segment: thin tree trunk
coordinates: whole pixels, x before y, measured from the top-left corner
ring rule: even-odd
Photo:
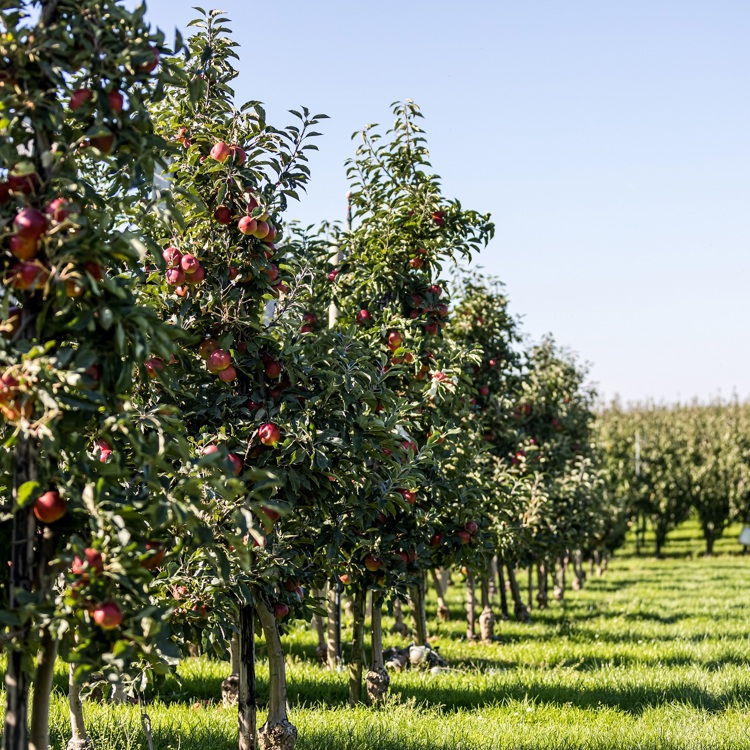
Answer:
[[[414,624],[414,642],[416,646],[427,646],[427,629],[425,599],[425,583],[424,579],[421,575],[416,584],[411,587],[411,599],[412,613]]]
[[[47,627],[42,632],[40,645],[41,647],[37,662],[34,684],[32,706],[30,740],[29,746],[30,750],[47,750],[49,745],[49,716],[50,700],[54,675],[54,665],[57,654],[58,642],[52,635]]]
[[[537,566],[537,586],[538,590],[537,597],[537,601],[539,609],[546,609],[548,605],[548,592],[547,569],[546,561],[542,561]]]
[[[559,558],[555,567],[555,582],[553,594],[556,601],[563,601],[566,587],[566,578],[567,558]]]
[[[439,620],[444,621],[448,620],[450,617],[450,611],[445,600],[445,591],[436,568],[431,568],[431,574],[437,597],[437,612]]]
[[[508,563],[506,566],[507,574],[510,585],[511,593],[514,604],[514,612],[516,619],[520,622],[526,623],[530,622],[530,615],[521,597],[520,590],[513,567]]]
[[[316,651],[316,658],[321,665],[327,661],[327,645],[325,625],[322,615],[316,614],[313,617],[313,626],[317,636],[318,644]],[[319,589],[313,591],[313,596],[317,604],[321,604],[325,598],[325,589]]]
[[[396,598],[393,603],[393,614],[395,621],[391,629],[391,632],[404,636],[409,636],[409,627],[404,623],[403,607],[400,599]]]
[[[503,569],[503,564],[502,560],[499,556],[497,559],[497,571],[498,587],[500,595],[501,617],[504,621],[509,619],[509,613],[506,584]]]
[[[491,567],[489,563],[485,567],[481,575],[481,595],[482,611],[479,618],[480,635],[483,642],[488,643],[494,641],[494,628],[496,619],[491,607],[490,586],[490,581],[493,577],[491,574]]]
[[[80,686],[74,679],[75,669],[75,665],[71,664],[69,667],[69,692],[68,697],[71,732],[71,737],[67,744],[67,750],[93,750],[93,745],[87,733],[84,720],[82,702],[80,692]]]
[[[349,674],[349,704],[354,707],[361,701],[362,691],[362,675],[364,660],[364,632],[367,589],[361,589],[355,592],[352,603],[353,622],[352,645]]]
[[[497,588],[496,579],[498,567],[497,556],[493,555],[490,562],[489,594],[490,600],[494,600],[497,594]]]
[[[28,750],[29,690],[29,675],[23,668],[24,655],[31,633],[31,624],[27,621],[19,627],[7,652],[7,660],[5,677],[6,705],[3,736],[5,750]],[[8,605],[11,612],[19,606],[18,598],[32,589],[34,550],[34,541],[36,525],[32,506],[27,506],[15,512],[13,518],[11,560]],[[14,453],[13,499],[17,501],[19,488],[28,481],[35,481],[37,474],[34,448],[28,440],[22,437],[17,442]]]
[[[529,564],[527,572],[527,607],[530,612],[533,608],[533,565]]]
[[[573,554],[573,565],[574,571],[573,588],[576,592],[580,590],[584,587],[585,581],[585,572],[583,566],[583,558],[581,550],[575,550]]]
[[[338,582],[334,580],[329,582],[327,600],[327,660],[328,668],[332,670],[336,670],[341,660],[341,642],[340,619],[340,598],[338,590]]]
[[[257,696],[255,666],[255,635],[254,631],[255,619],[254,607],[246,605],[240,609],[239,624],[239,634],[237,638],[238,666],[238,710],[239,750],[254,750],[256,746],[257,712]],[[282,650],[281,655],[282,674],[284,667]],[[286,700],[286,688],[284,683],[284,703]]]
[[[384,665],[382,631],[382,616],[383,594],[379,591],[373,591],[372,596],[371,642],[371,657],[370,668],[365,678],[366,691],[369,702],[375,704],[382,702],[387,695],[390,682],[389,676]]]
[[[595,567],[592,571],[592,575],[596,574],[596,577],[601,577],[602,573],[601,562],[601,553],[599,549],[594,550],[592,558],[592,565]]]
[[[289,721],[287,715],[287,699],[284,654],[276,619],[273,612],[264,601],[260,601],[256,609],[265,637],[269,663],[269,699],[267,720],[258,733],[258,741],[257,745],[259,750],[293,750],[297,737],[297,729]]]
[[[468,641],[474,641],[476,637],[475,609],[476,605],[476,601],[474,581],[474,573],[468,570],[466,580],[466,597],[465,608],[467,625],[466,636]]]

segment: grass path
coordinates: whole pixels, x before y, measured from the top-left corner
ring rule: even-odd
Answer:
[[[449,595],[454,620],[433,630],[442,654],[450,660],[452,671],[438,675],[416,672],[393,675],[391,702],[383,709],[346,709],[346,674],[324,672],[313,665],[314,639],[310,631],[300,627],[288,634],[291,718],[299,730],[299,750],[517,750],[750,749],[750,558],[727,553],[708,560],[695,554],[701,549],[696,527],[690,523],[679,530],[663,561],[624,555],[615,560],[604,578],[589,580],[585,589],[544,612],[535,611],[533,624],[498,623],[499,642],[489,645],[469,644],[460,639],[464,632],[460,576],[455,576]],[[174,681],[150,707],[156,750],[228,750],[235,747],[235,714],[221,708],[216,698],[229,665],[196,658],[181,665],[181,685]],[[88,702],[85,710],[98,750],[119,750],[144,747],[138,709],[128,706],[111,707]],[[60,691],[53,704],[54,748],[64,748],[68,733],[65,699]],[[267,672],[262,662],[258,668],[262,700]],[[736,552],[736,542],[725,541],[719,551]],[[65,684],[61,667],[58,685]]]

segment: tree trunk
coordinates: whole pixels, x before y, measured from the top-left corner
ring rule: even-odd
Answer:
[[[583,589],[586,577],[583,565],[583,556],[581,550],[575,550],[573,554],[573,563],[575,576],[573,582],[573,589],[576,591]]]
[[[706,546],[705,553],[706,556],[712,556],[713,552],[715,540],[715,536],[712,534],[706,534],[705,537]]]
[[[68,697],[71,732],[71,737],[67,744],[67,750],[93,750],[93,745],[86,731],[83,713],[82,702],[80,694],[80,685],[74,681],[75,665],[71,664],[69,668],[69,693]]]
[[[548,591],[547,568],[546,562],[542,561],[537,566],[537,584],[538,592],[536,597],[539,609],[546,609],[548,605]]]
[[[501,617],[504,621],[509,619],[509,613],[506,584],[503,569],[503,563],[502,559],[498,557],[497,571],[498,587],[500,595]]]
[[[450,611],[445,601],[445,591],[436,568],[431,568],[431,574],[437,597],[437,613],[440,621],[447,621],[450,617]]]
[[[365,678],[366,691],[369,702],[373,704],[381,703],[386,698],[390,682],[390,678],[384,666],[382,632],[382,612],[383,596],[382,592],[372,592],[371,646],[371,659],[370,668]]]
[[[404,636],[409,636],[409,629],[404,620],[402,603],[400,599],[396,598],[393,603],[393,614],[395,622],[391,629],[391,632],[397,634]]]
[[[27,621],[19,627],[7,650],[7,660],[5,677],[6,705],[3,736],[5,750],[28,750],[29,674],[23,670],[24,655],[27,650],[31,632],[31,623]],[[34,553],[34,541],[36,525],[32,506],[27,506],[14,513],[13,522],[8,608],[12,611],[20,606],[18,598],[32,589]],[[29,440],[22,437],[17,442],[14,453],[13,499],[17,501],[19,488],[28,481],[35,481],[37,476],[34,448]]]
[[[519,587],[513,567],[509,564],[506,564],[506,568],[512,596],[514,604],[514,613],[516,618],[519,622],[526,623],[530,623],[530,616],[528,611],[522,600]]]
[[[411,587],[411,599],[412,613],[414,624],[414,642],[416,646],[427,646],[427,629],[425,599],[425,583],[424,578],[421,574],[416,584]]]
[[[316,651],[316,657],[319,664],[324,664],[327,660],[327,653],[328,649],[327,645],[325,625],[322,615],[316,614],[313,617],[313,626],[317,636],[318,644]],[[313,591],[313,597],[319,606],[326,598],[325,589],[318,589]]]
[[[248,604],[240,609],[238,644],[238,710],[239,750],[254,750],[256,746],[257,712],[257,698],[255,664],[255,638],[254,625],[255,615],[254,608]],[[281,665],[282,679],[285,679],[284,670],[283,651],[281,651]],[[283,698],[286,703],[286,687],[284,681],[283,690]],[[269,642],[268,635],[266,635],[267,645]],[[269,647],[269,665],[271,656]],[[281,645],[279,640],[279,650]]]
[[[476,598],[475,594],[474,577],[473,573],[469,571],[466,578],[466,597],[465,608],[467,624],[466,636],[468,641],[474,641],[476,637],[475,616]]]
[[[230,664],[230,674],[221,684],[221,688],[222,702],[225,707],[233,706],[238,702],[239,696],[240,647],[238,633],[233,633],[229,646]]]
[[[41,647],[37,662],[36,671],[33,685],[34,689],[33,694],[29,750],[48,750],[49,742],[49,711],[54,672],[54,665],[57,654],[58,642],[51,634],[47,627],[42,632],[40,645]]]
[[[490,588],[490,581],[493,577],[491,574],[491,567],[489,563],[482,572],[481,577],[481,597],[482,611],[479,618],[479,623],[480,635],[483,642],[488,643],[494,641],[494,635],[495,617],[491,607]]]
[[[364,636],[365,614],[367,590],[363,588],[355,592],[352,604],[353,623],[352,642],[352,649],[349,673],[349,706],[355,706],[361,701],[362,687],[362,675],[364,660]]]
[[[297,737],[297,729],[288,721],[286,705],[287,701],[284,654],[276,619],[273,612],[264,601],[260,601],[256,609],[265,636],[269,663],[269,693],[268,714],[266,722],[258,731],[258,750],[293,750]]]
[[[334,579],[329,582],[327,601],[327,663],[329,669],[335,671],[341,662],[341,628],[340,630],[341,617],[339,583]]]
[[[534,565],[530,564],[527,571],[527,607],[530,612],[533,608],[533,566]]]
[[[555,582],[553,594],[556,601],[563,601],[566,587],[566,578],[567,558],[560,558],[555,567]]]
[[[497,556],[493,555],[490,562],[489,581],[489,593],[490,601],[494,600],[497,594],[497,590],[496,579],[498,566],[497,561]]]

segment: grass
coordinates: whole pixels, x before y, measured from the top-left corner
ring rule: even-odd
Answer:
[[[750,748],[750,649],[747,604],[749,559],[738,554],[737,529],[730,529],[712,559],[703,558],[699,528],[690,522],[673,534],[663,560],[634,556],[632,546],[616,558],[603,578],[590,579],[582,592],[569,593],[564,604],[554,603],[545,612],[533,611],[533,624],[498,623],[498,642],[488,645],[466,643],[459,575],[448,592],[453,620],[438,626],[431,608],[431,626],[442,654],[451,662],[451,671],[437,675],[411,671],[393,676],[391,699],[384,708],[346,708],[346,672],[325,672],[313,664],[315,636],[301,625],[287,634],[290,717],[299,730],[299,750],[618,750],[622,749],[715,750]],[[233,710],[223,710],[218,699],[220,682],[228,673],[228,664],[192,658],[180,665],[180,681],[174,680],[149,706],[156,750],[227,750],[236,746],[236,718]],[[145,748],[138,707],[90,703],[84,708],[97,750]],[[64,669],[60,666],[52,713],[53,748],[64,748],[68,732]],[[261,661],[258,672],[261,701],[266,690],[267,669]],[[391,636],[386,645],[404,642]]]

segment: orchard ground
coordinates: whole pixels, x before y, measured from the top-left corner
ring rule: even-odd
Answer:
[[[498,623],[499,642],[491,645],[469,644],[464,639],[462,578],[455,573],[449,592],[452,621],[437,626],[434,600],[428,615],[442,655],[450,661],[452,671],[438,675],[414,672],[393,675],[391,700],[383,709],[346,709],[346,672],[329,673],[314,665],[314,633],[300,625],[287,634],[291,718],[299,730],[299,750],[487,750],[498,748],[520,750],[696,749],[750,748],[750,644],[747,607],[750,558],[739,555],[738,527],[730,528],[711,559],[700,556],[702,545],[698,523],[689,522],[673,533],[662,560],[634,556],[632,543],[616,557],[603,578],[590,578],[584,591],[567,593],[565,604],[553,603],[547,611],[533,610],[534,623],[528,627],[512,621]],[[237,746],[235,710],[223,709],[217,697],[229,664],[199,658],[186,660],[180,668],[181,682],[173,681],[148,705],[156,750],[229,750]],[[84,710],[97,750],[146,748],[138,706],[110,706],[87,701]],[[65,668],[59,664],[51,716],[53,748],[64,748],[68,735]],[[261,661],[258,675],[261,702],[267,687],[265,663]],[[391,635],[385,646],[406,643]]]

